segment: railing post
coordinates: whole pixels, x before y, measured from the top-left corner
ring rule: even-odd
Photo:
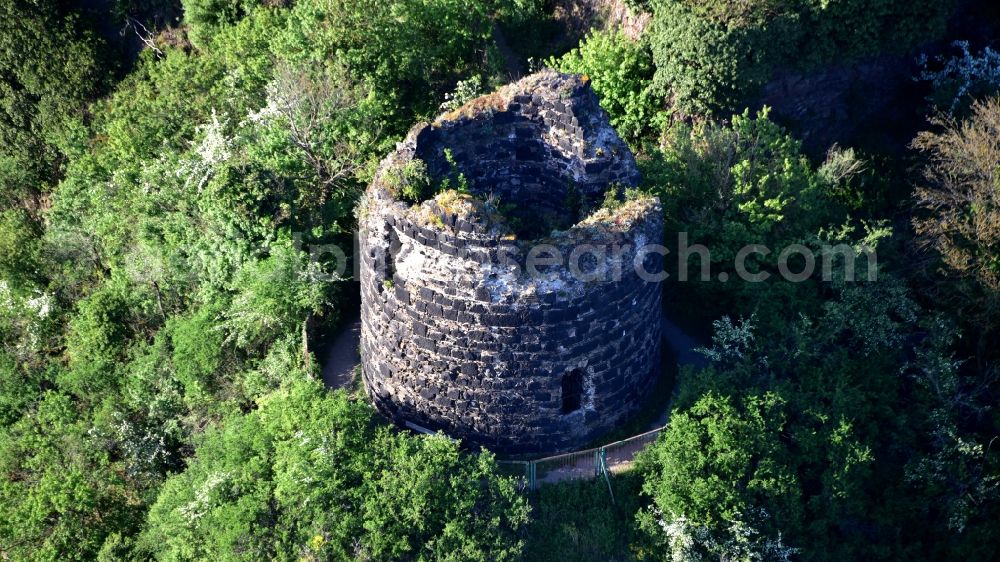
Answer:
[[[610,497],[611,497],[612,505],[616,503],[614,496],[612,487],[610,481],[609,472],[607,466],[607,461],[606,448],[602,447],[600,450],[600,464],[603,475],[608,487]]]

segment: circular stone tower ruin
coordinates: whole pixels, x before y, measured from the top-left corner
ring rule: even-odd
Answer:
[[[662,257],[639,249],[662,240],[662,214],[657,199],[614,196],[640,180],[633,156],[608,123],[586,79],[545,70],[473,101],[429,124],[418,124],[382,163],[359,208],[363,316],[362,339],[363,378],[368,395],[381,411],[398,422],[411,422],[502,453],[554,452],[578,447],[624,421],[640,407],[660,372],[660,285],[643,272],[657,272]]]

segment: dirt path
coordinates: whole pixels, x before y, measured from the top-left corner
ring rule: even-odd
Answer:
[[[703,345],[687,333],[679,326],[664,315],[662,319],[662,329],[663,337],[674,352],[677,359],[678,367],[688,366],[701,367],[707,366],[708,360],[695,350]],[[666,406],[661,414],[649,428],[650,430],[666,426],[672,405],[672,399]]]
[[[361,323],[360,312],[356,310],[354,314],[324,353],[324,360],[322,364],[322,378],[326,386],[331,389],[344,388],[350,387],[353,380],[354,369],[361,363],[359,354]]]
[[[509,45],[504,34],[498,25],[494,24],[492,30],[492,36],[497,48],[503,59],[505,68],[508,75],[509,81],[515,81],[522,77],[523,73],[521,65],[516,55]]]
[[[664,315],[662,321],[663,337],[674,351],[676,355],[678,364],[682,366],[688,365],[696,367],[702,367],[707,366],[708,362],[704,356],[696,351],[696,349],[705,345],[688,334],[679,326]]]

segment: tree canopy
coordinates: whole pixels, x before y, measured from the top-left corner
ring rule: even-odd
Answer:
[[[0,3],[0,555],[4,560],[360,560],[401,561],[994,560],[999,550],[1000,463],[997,442],[997,190],[1000,68],[995,44],[1000,17],[991,3],[930,0],[635,0],[591,3],[532,0],[178,0],[174,2],[11,0]],[[666,428],[629,471],[603,481],[556,483],[530,493],[493,455],[438,436],[417,436],[387,424],[362,395],[322,387],[316,347],[356,311],[356,287],[330,247],[351,248],[357,202],[380,160],[414,124],[496,88],[540,64],[583,75],[643,170],[642,192],[660,197],[668,236],[667,315],[696,339],[703,334],[705,365],[680,370]],[[825,137],[808,119],[767,107],[761,92],[778,87],[793,109],[819,101],[834,122],[846,111],[869,116],[868,95],[828,77],[887,60],[902,69],[879,88],[898,93],[885,111],[908,123],[887,132],[880,119],[862,123],[862,140],[809,148]],[[789,282],[777,273],[803,269],[806,252],[836,273]],[[708,259],[679,252],[679,241],[711,251]],[[768,280],[742,281],[739,265]],[[869,137],[906,139],[886,147]]]

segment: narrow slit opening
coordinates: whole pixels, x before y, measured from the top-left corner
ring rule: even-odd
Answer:
[[[395,231],[387,225],[386,227],[389,233],[388,238],[388,244],[384,256],[382,274],[382,280],[378,289],[381,292],[394,286],[395,276],[396,271],[395,262],[396,254],[400,251],[401,243]]]
[[[574,369],[562,376],[561,385],[562,395],[561,414],[568,414],[580,409],[582,404],[583,390],[583,372],[579,369]]]

